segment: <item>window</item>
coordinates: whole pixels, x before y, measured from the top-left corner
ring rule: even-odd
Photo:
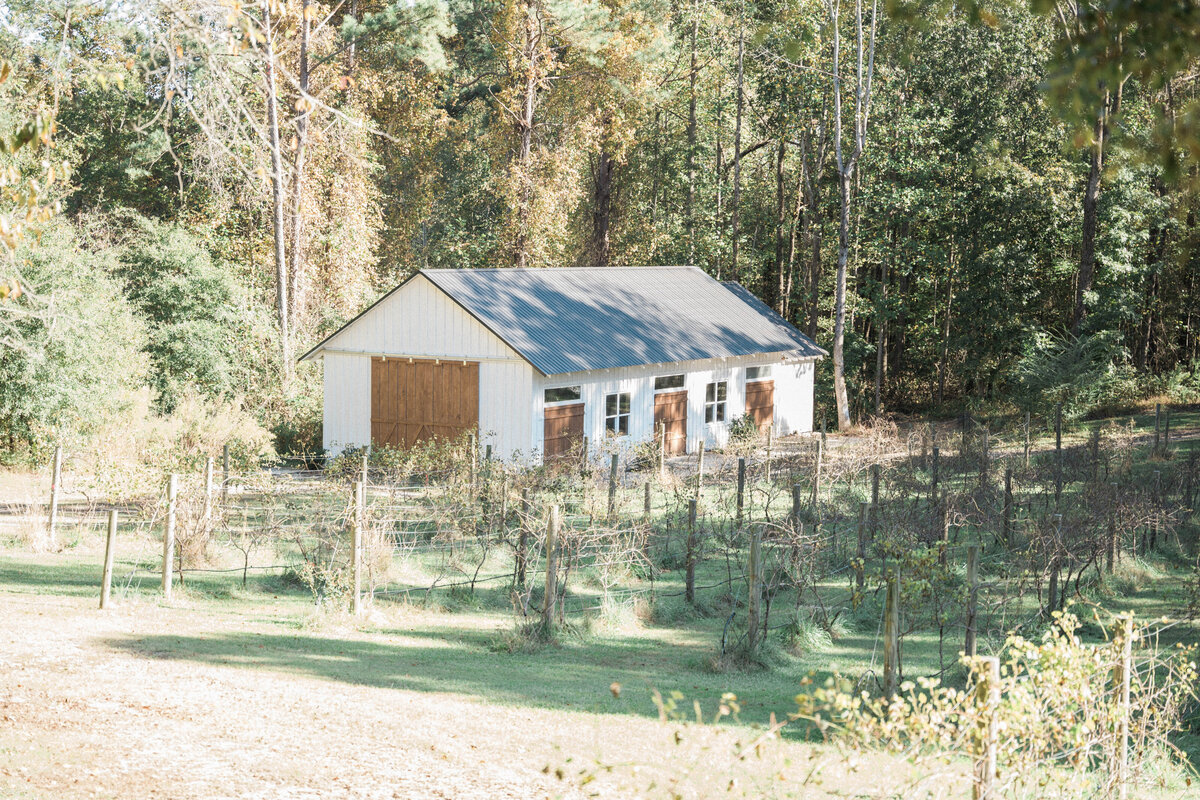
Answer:
[[[684,375],[680,374],[678,375],[660,376],[655,378],[654,387],[655,391],[675,390],[684,388]]]
[[[581,386],[572,386],[547,389],[544,392],[544,402],[548,404],[562,402],[577,401],[581,399]]]
[[[748,367],[746,371],[746,381],[765,380],[771,378],[771,365],[762,366]]]
[[[625,435],[629,434],[630,399],[631,395],[627,393],[605,395],[605,426],[607,431],[614,435]]]
[[[722,422],[726,419],[726,406],[727,382],[721,381],[707,384],[706,390],[705,413],[705,423]]]

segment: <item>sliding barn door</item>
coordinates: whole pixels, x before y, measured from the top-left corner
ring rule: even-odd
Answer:
[[[753,418],[760,433],[765,433],[767,429],[773,422],[774,410],[774,382],[770,380],[761,380],[746,383],[746,413]]]
[[[654,396],[654,430],[656,438],[661,436],[665,426],[665,455],[670,456],[685,454],[687,444],[687,390],[671,392],[660,392]]]
[[[453,439],[478,427],[479,397],[479,364],[475,362],[437,362],[429,360],[384,359],[375,357],[372,362],[371,435],[375,446],[407,447],[433,439]]]
[[[543,448],[544,460],[548,462],[565,457],[582,441],[584,433],[584,403],[573,403],[565,405],[547,406],[544,411],[544,441]]]

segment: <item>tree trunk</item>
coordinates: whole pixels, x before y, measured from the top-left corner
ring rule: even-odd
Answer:
[[[688,113],[686,162],[687,176],[687,190],[685,202],[685,212],[688,254],[687,260],[689,265],[695,265],[696,228],[694,212],[695,200],[695,163],[697,143],[697,48],[699,17],[698,0],[693,5],[693,18],[690,36],[689,103]]]
[[[845,431],[851,426],[851,422],[845,376],[844,344],[846,315],[847,273],[847,265],[849,253],[849,216],[852,173],[853,165],[848,165],[850,169],[841,171],[839,178],[841,201],[841,209],[839,225],[839,250],[835,294],[833,356],[834,384],[838,425],[839,430]]]
[[[280,330],[280,342],[284,381],[290,381],[292,370],[289,319],[288,281],[285,241],[284,210],[285,205],[283,168],[278,119],[278,103],[274,41],[274,32],[269,8],[264,7],[264,29],[266,37],[266,107],[271,165],[272,205],[272,225],[276,274],[277,304],[277,317]]]
[[[772,272],[768,275],[763,288],[765,302],[781,314],[785,313],[783,298],[785,294],[785,265],[787,258],[788,230],[788,219],[785,203],[784,169],[785,153],[785,143],[782,138],[778,141],[775,173],[776,189],[776,209],[775,254]]]
[[[301,105],[296,120],[296,135],[297,139],[292,178],[292,238],[290,252],[290,264],[289,319],[293,329],[296,324],[297,316],[303,313],[304,300],[302,296],[304,283],[303,202],[306,162],[306,150],[309,116],[308,98],[309,80],[309,61],[308,50],[310,29],[308,0],[302,0],[301,8],[299,64],[297,78]]]
[[[887,321],[887,307],[889,256],[885,255],[881,263],[880,302],[875,322],[876,332],[876,359],[874,381],[874,416],[880,416],[882,408],[882,391],[886,367],[885,340]]]
[[[822,229],[819,204],[819,190],[815,184],[810,194],[805,224],[809,234],[810,250],[810,258],[808,274],[808,315],[806,332],[810,339],[815,339],[817,335],[819,310],[819,288],[822,275],[821,255],[822,243]]]
[[[593,224],[591,248],[594,266],[608,266],[610,257],[610,232],[612,208],[613,177],[616,166],[606,147],[602,147],[598,155],[594,181],[593,214]]]
[[[1091,152],[1089,175],[1083,199],[1083,211],[1081,255],[1076,283],[1075,304],[1072,325],[1072,333],[1078,335],[1086,315],[1085,297],[1091,290],[1094,279],[1095,259],[1095,240],[1097,228],[1097,206],[1100,193],[1100,181],[1103,157],[1103,145],[1098,132],[1098,139]]]
[[[531,173],[532,149],[532,134],[534,125],[538,88],[538,61],[540,37],[541,33],[536,3],[528,3],[525,8],[525,31],[522,52],[526,69],[525,83],[520,114],[517,124],[518,148],[516,158],[518,166],[518,194],[517,227],[513,249],[513,262],[515,267],[524,268],[529,265],[529,251],[528,232],[533,200],[533,177]]]
[[[946,300],[943,318],[941,341],[941,350],[937,374],[938,385],[937,390],[937,403],[942,403],[944,399],[946,379],[948,367],[949,344],[951,325],[953,293],[953,276],[954,262],[951,258],[948,264],[946,286]]]
[[[744,97],[744,19],[745,1],[743,0],[739,8],[735,118],[733,175],[731,267],[733,280],[740,280],[739,261],[740,213],[741,155],[741,138]]]

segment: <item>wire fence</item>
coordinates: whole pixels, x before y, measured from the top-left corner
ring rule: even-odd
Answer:
[[[1063,440],[1052,451],[1029,449],[1030,423],[996,434],[985,425],[967,422],[951,436],[923,426],[902,437],[886,424],[834,445],[825,436],[735,443],[724,450],[665,459],[651,448],[618,457],[598,447],[543,467],[522,467],[490,460],[462,441],[417,460],[384,453],[349,452],[332,459],[295,455],[293,464],[262,471],[215,458],[166,482],[157,493],[115,506],[73,490],[70,470],[57,481],[57,541],[102,534],[110,509],[121,516],[118,553],[133,569],[115,581],[120,593],[147,589],[152,576],[167,572],[184,587],[222,581],[245,587],[255,578],[310,594],[320,604],[430,600],[435,593],[475,595],[481,591],[525,617],[553,605],[559,618],[639,602],[651,604],[683,597],[737,619],[755,594],[763,599],[762,632],[787,627],[802,615],[831,630],[840,618],[874,616],[889,577],[898,577],[904,616],[900,636],[932,631],[957,638],[968,626],[961,609],[971,602],[971,629],[985,642],[1049,615],[1101,579],[1117,562],[1167,547],[1183,550],[1198,486],[1196,458],[1173,457],[1171,445],[1119,426]],[[545,598],[549,508],[561,511],[553,563],[557,597]],[[753,535],[762,539],[762,563],[751,577],[747,555]],[[979,548],[976,574],[965,574],[970,549]],[[42,525],[39,515],[27,509],[24,524]],[[170,528],[170,558],[159,549]]]

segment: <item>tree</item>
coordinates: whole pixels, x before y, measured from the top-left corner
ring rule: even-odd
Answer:
[[[852,122],[853,142],[849,154],[843,151],[843,134],[840,11],[840,0],[827,0],[826,5],[832,42],[833,122],[833,142],[841,199],[841,214],[839,222],[839,248],[834,310],[833,377],[839,430],[847,430],[852,424],[846,387],[844,346],[846,313],[847,275],[850,245],[850,213],[854,172],[865,147],[870,113],[878,11],[877,0],[872,0],[869,34],[864,48],[865,30],[861,0],[855,0],[855,16],[853,20],[855,68],[853,85],[854,108]]]

